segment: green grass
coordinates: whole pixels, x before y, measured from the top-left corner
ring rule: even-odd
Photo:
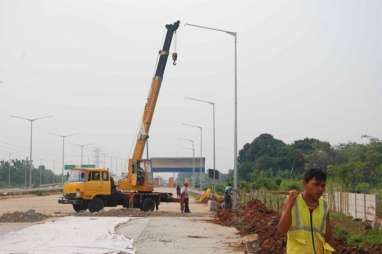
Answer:
[[[365,245],[382,245],[382,230],[367,230],[364,225],[359,221],[352,220],[352,217],[342,215],[338,213],[331,212],[331,220],[335,226],[333,232],[333,236],[338,239],[344,240],[347,244],[356,246]]]
[[[351,245],[382,245],[382,230],[370,230],[372,231],[368,231],[364,234],[359,234],[351,235],[347,238],[346,242]]]

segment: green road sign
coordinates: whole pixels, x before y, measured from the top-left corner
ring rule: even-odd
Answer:
[[[94,164],[83,164],[82,163],[81,168],[96,168],[96,165]]]
[[[71,170],[75,168],[77,166],[73,165],[64,165],[64,169],[67,170]]]

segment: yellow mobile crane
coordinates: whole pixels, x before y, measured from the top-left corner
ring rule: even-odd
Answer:
[[[140,166],[145,146],[149,136],[149,132],[157,101],[166,65],[173,36],[179,26],[179,20],[173,24],[166,24],[167,31],[163,47],[159,52],[159,59],[156,67],[156,71],[152,81],[150,90],[144,110],[142,121],[138,136],[135,145],[133,155],[128,164],[128,178],[124,179],[119,182],[119,189],[123,191],[153,192],[153,183],[149,181],[148,173]],[[173,53],[174,64],[177,58],[176,53]]]
[[[116,186],[107,169],[97,168],[92,169],[80,167],[71,170],[68,180],[64,185],[64,195],[57,201],[62,204],[72,204],[75,211],[79,212],[87,209],[91,212],[95,212],[100,210],[107,206],[112,206],[123,205],[124,207],[139,208],[146,211],[158,209],[160,202],[178,202],[179,200],[172,197],[172,193],[154,192],[153,183],[147,168],[142,167],[143,162],[142,157],[149,135],[148,135],[160,89],[173,37],[179,27],[180,21],[174,23],[165,25],[167,30],[163,47],[159,52],[159,59],[157,63],[155,74],[152,81],[150,90],[144,110],[142,121],[138,136],[136,140],[132,157],[129,161],[128,166],[128,177],[119,181],[117,186]],[[175,65],[177,58],[177,53],[173,52],[172,57]]]

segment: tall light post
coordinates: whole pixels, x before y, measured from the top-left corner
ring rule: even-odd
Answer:
[[[212,188],[214,192],[215,190],[215,179],[216,161],[216,154],[215,135],[215,104],[214,102],[200,99],[191,97],[185,97],[185,99],[191,100],[212,105],[212,114],[213,132],[213,184]]]
[[[105,153],[101,153],[101,154],[103,157],[103,164],[104,168],[107,168],[106,163],[106,158],[107,154]]]
[[[12,153],[9,153],[9,158],[8,173],[8,185],[10,189],[11,186],[11,165],[12,161],[11,156],[12,158]]]
[[[61,138],[62,138],[62,173],[61,182],[63,186],[64,183],[64,178],[65,162],[65,139],[68,137],[72,136],[77,135],[77,133],[74,133],[70,134],[62,135],[56,134],[52,134]]]
[[[182,139],[188,141],[192,144],[192,148],[186,148],[192,150],[193,159],[192,160],[192,184],[194,188],[195,186],[195,144],[194,140],[190,139]]]
[[[186,23],[185,26],[189,26],[194,27],[201,29],[216,31],[225,33],[234,37],[234,189],[238,190],[237,189],[237,163],[238,165],[237,158],[237,139],[238,135],[237,120],[237,32],[226,30],[214,28],[198,25]]]
[[[202,187],[202,182],[201,175],[203,167],[202,156],[203,152],[203,147],[202,143],[203,139],[203,130],[202,126],[192,124],[184,123],[182,124],[185,126],[196,128],[198,128],[200,131],[200,165],[199,176],[200,190]]]
[[[32,156],[33,140],[33,122],[44,119],[53,117],[52,115],[42,116],[44,117],[32,118],[27,118],[19,116],[13,115],[12,115],[9,117],[25,120],[30,122],[30,145],[29,164],[30,173],[29,178],[29,186],[32,187],[32,176],[33,160]]]
[[[92,145],[92,143],[89,143],[85,144],[73,144],[79,146],[81,150],[80,165],[81,168],[83,164],[83,152],[85,147],[91,145]]]

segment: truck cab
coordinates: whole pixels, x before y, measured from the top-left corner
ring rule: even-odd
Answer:
[[[108,169],[100,168],[73,168],[68,174],[67,180],[64,184],[63,189],[63,197],[59,199],[59,203],[64,204],[72,204],[75,211],[78,212],[88,209],[92,212],[99,211],[105,206],[115,206],[119,204],[121,200],[121,197],[118,198],[112,193],[115,188],[114,184],[109,174]]]

